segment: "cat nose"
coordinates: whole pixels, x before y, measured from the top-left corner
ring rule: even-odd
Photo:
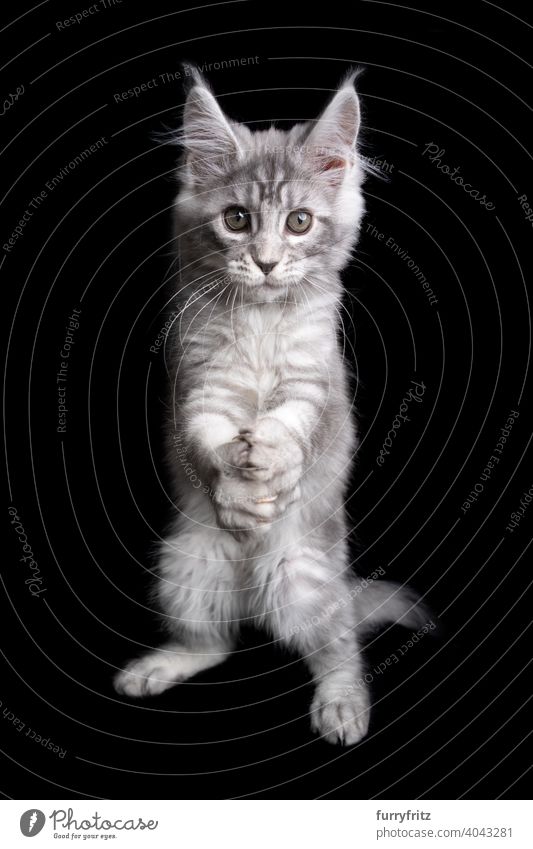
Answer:
[[[254,261],[258,267],[262,270],[265,275],[268,275],[278,263],[278,261],[265,262],[254,258]]]

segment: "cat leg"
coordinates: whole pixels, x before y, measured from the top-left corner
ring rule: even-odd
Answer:
[[[169,642],[159,649],[150,652],[131,662],[115,676],[114,687],[118,693],[134,698],[158,695],[176,684],[184,681],[200,672],[219,664],[227,658],[234,646],[229,642],[222,639],[218,645],[214,643],[204,648],[187,648],[185,644]]]
[[[325,555],[319,550],[301,548],[287,551],[286,556],[262,572],[268,575],[255,599],[255,610],[261,610],[259,617],[275,637],[302,655],[314,679],[315,691],[311,707],[311,727],[328,742],[352,746],[364,737],[368,729],[370,704],[368,690],[363,680],[364,672],[356,632],[356,619],[350,581],[343,575],[342,561],[332,553]],[[255,573],[258,578],[261,569],[260,565]]]
[[[240,594],[236,579],[239,550],[236,542],[228,533],[212,527],[187,523],[187,527],[164,542],[158,570],[160,576],[156,593],[166,619],[167,628],[173,636],[169,642],[131,662],[115,676],[114,685],[117,692],[132,697],[155,695],[199,673],[223,662],[233,650],[238,623]]]
[[[312,729],[328,742],[351,746],[363,738],[368,732],[370,713],[370,702],[368,689],[363,680],[363,668],[360,657],[360,649],[352,626],[345,623],[349,631],[340,630],[336,635],[332,632],[328,635],[330,642],[326,642],[323,637],[313,641],[302,641],[300,652],[306,652],[304,659],[313,676],[315,683],[315,692],[310,711]]]

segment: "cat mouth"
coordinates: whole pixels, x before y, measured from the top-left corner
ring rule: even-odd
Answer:
[[[285,287],[285,282],[275,278],[271,278],[268,274],[262,282],[261,280],[261,285],[266,286],[270,288],[277,289]]]

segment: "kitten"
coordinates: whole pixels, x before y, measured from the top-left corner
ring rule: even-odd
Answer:
[[[179,193],[175,205],[175,228],[180,260],[180,310],[172,327],[172,412],[168,426],[168,457],[175,484],[176,516],[160,552],[156,595],[170,633],[170,642],[130,663],[114,680],[117,691],[132,697],[157,694],[225,660],[235,646],[240,621],[266,629],[273,639],[302,654],[316,685],[311,708],[311,727],[329,742],[353,745],[368,732],[369,698],[363,679],[360,639],[365,629],[397,620],[408,627],[418,627],[425,618],[412,593],[380,580],[363,589],[350,569],[344,503],[357,441],[347,369],[339,340],[340,273],[355,246],[364,209],[361,188],[364,172],[355,147],[361,115],[353,75],[345,80],[317,120],[284,131],[273,128],[254,132],[226,117],[201,75],[195,71],[184,109]]]

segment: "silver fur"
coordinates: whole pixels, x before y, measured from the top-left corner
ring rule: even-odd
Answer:
[[[384,581],[361,589],[349,566],[347,539],[349,533],[344,506],[349,475],[357,444],[347,368],[339,341],[340,273],[355,245],[364,209],[361,187],[364,174],[356,147],[360,108],[352,76],[345,79],[318,120],[284,131],[273,128],[255,133],[226,117],[201,76],[196,73],[188,94],[179,141],[183,148],[175,220],[179,265],[179,311],[172,328],[172,413],[168,426],[168,457],[174,478],[177,513],[160,554],[156,594],[171,635],[170,643],[131,664],[114,679],[117,690],[130,696],[155,694],[225,659],[233,649],[240,621],[252,622],[303,656],[316,683],[311,712],[312,727],[328,741],[350,745],[362,738],[368,729],[369,699],[362,680],[360,636],[366,627],[398,620],[412,628],[424,621],[414,596]],[[303,208],[314,215],[309,233],[293,236],[284,226],[288,213]],[[224,223],[223,212],[234,205],[249,210],[249,231],[233,233]],[[274,263],[268,276],[260,266]]]

